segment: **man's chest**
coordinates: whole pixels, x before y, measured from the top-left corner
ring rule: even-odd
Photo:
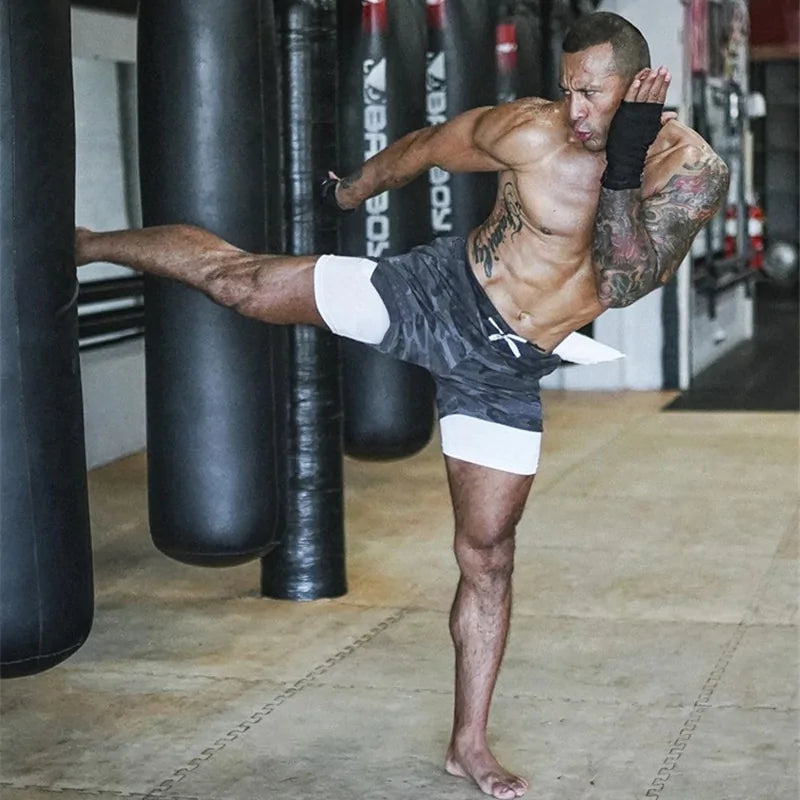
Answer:
[[[541,161],[534,170],[522,172],[517,176],[516,187],[521,209],[532,227],[546,234],[552,234],[584,241],[591,236],[600,199],[601,180],[605,165],[605,158],[581,159],[560,159],[555,157]],[[647,198],[659,189],[660,174],[659,165],[654,158],[646,167],[643,176],[642,197]]]
[[[554,159],[534,171],[520,176],[517,185],[521,205],[527,218],[532,226],[543,233],[584,239],[591,229],[599,201],[600,181],[602,170],[576,169],[560,164]]]

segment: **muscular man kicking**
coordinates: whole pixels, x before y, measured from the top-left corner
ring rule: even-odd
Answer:
[[[271,323],[310,323],[373,345],[381,351],[426,366],[435,378],[443,448],[455,517],[455,553],[461,574],[449,622],[456,652],[454,725],[446,759],[448,773],[473,779],[485,793],[503,799],[524,795],[528,782],[501,767],[488,748],[486,734],[489,706],[508,633],[515,534],[537,467],[541,430],[538,381],[566,358],[577,360],[572,333],[611,307],[624,307],[670,280],[702,225],[716,212],[726,195],[728,173],[724,163],[697,134],[673,120],[662,123],[661,114],[670,78],[666,68],[650,69],[648,46],[638,30],[616,14],[598,13],[582,17],[564,39],[561,72],[562,100],[529,99],[469,111],[444,124],[409,133],[364,164],[354,175],[328,184],[329,198],[342,208],[354,208],[369,197],[416,179],[435,165],[450,171],[490,171],[498,173],[497,199],[491,216],[465,239],[445,238],[380,262],[326,255],[295,257],[246,253],[199,228],[181,225],[108,233],[77,232],[77,262],[108,261],[187,283],[241,313]]]

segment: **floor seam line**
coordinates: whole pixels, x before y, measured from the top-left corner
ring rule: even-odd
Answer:
[[[52,786],[21,782],[7,781],[0,781],[0,788],[4,788],[21,791],[32,790],[55,794],[76,794],[87,797],[118,798],[125,800],[145,800],[147,796],[144,792],[128,792],[120,790],[71,786]],[[213,800],[209,797],[201,798],[199,796],[178,794],[179,795],[170,795],[169,800]]]
[[[206,680],[212,683],[235,682],[253,688],[263,685],[264,681],[258,679],[244,678],[234,675],[215,675],[199,672],[195,673],[177,669],[151,670],[138,670],[134,664],[131,668],[125,669],[118,666],[114,667],[109,667],[103,664],[96,666],[89,666],[82,663],[68,666],[71,673],[90,676],[101,670],[104,675],[125,676],[133,674],[137,677],[155,678],[170,677],[188,677]],[[290,681],[275,680],[270,682],[277,686]]]
[[[230,743],[235,741],[268,716],[287,701],[313,684],[323,675],[359,648],[402,619],[407,613],[407,608],[402,608],[384,619],[364,634],[312,669],[307,674],[279,693],[259,708],[249,717],[220,737],[184,765],[176,769],[171,776],[162,781],[140,797],[146,800],[162,797],[189,774],[222,750]]]
[[[745,635],[755,625],[755,614],[758,609],[760,600],[767,586],[768,580],[773,568],[779,557],[776,549],[769,566],[761,577],[742,618],[718,659],[695,701],[692,711],[680,730],[644,796],[649,800],[658,800],[682,754],[685,750],[705,711],[713,707],[710,702],[714,692],[719,685],[728,666]]]
[[[726,669],[748,629],[747,623],[743,619],[737,626],[731,638],[726,644],[694,703],[692,710],[682,726],[644,796],[649,800],[658,800],[679,760],[685,750],[705,711],[713,707],[710,702],[712,696],[719,684]]]

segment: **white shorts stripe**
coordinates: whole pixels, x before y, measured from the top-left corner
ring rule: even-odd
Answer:
[[[533,475],[537,472],[541,442],[541,433],[516,428],[459,414],[453,414],[441,418],[440,422],[442,449],[445,455],[465,461],[508,472],[523,475]]]

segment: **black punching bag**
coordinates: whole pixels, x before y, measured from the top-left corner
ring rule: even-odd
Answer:
[[[525,0],[521,2],[510,2],[500,6],[495,38],[497,103],[510,102],[523,97],[540,97],[544,91],[540,6],[539,0]]]
[[[428,40],[426,86],[427,122],[437,124],[475,107],[495,104],[494,54],[494,24],[492,0],[427,0]],[[497,188],[497,173],[448,173],[436,167],[429,172],[432,229],[435,236],[466,235],[486,218],[494,205]]]
[[[343,519],[342,422],[339,354],[336,336],[312,326],[292,326],[289,331],[289,362],[286,373],[284,420],[287,427],[285,468],[285,516],[280,545],[262,561],[262,593],[268,597],[301,600],[338,596],[346,592]],[[337,249],[336,220],[321,208],[316,191],[320,178],[337,163],[336,138],[337,53],[335,0],[275,0],[281,50],[286,189],[286,238],[288,251],[293,254],[334,253]]]
[[[518,73],[517,85],[519,97],[543,97],[545,86],[542,59],[543,49],[541,16],[543,0],[524,0],[517,8],[512,20],[515,27],[518,47],[517,67]]]
[[[340,80],[340,162],[348,172],[405,134],[425,126],[425,20],[423,7],[415,4],[401,8],[384,0],[363,4],[358,0],[348,0],[339,4]],[[342,338],[345,451],[351,456],[369,459],[388,459],[412,455],[426,445],[433,432],[433,383],[428,372],[415,365],[401,362],[358,342]],[[404,252],[431,239],[427,182],[419,179],[400,189],[373,197],[340,223],[341,252],[346,255],[363,256],[376,259]]]
[[[543,35],[543,54],[544,96],[548,99],[557,100],[560,96],[559,82],[563,40],[570,27],[577,17],[569,0],[552,0],[543,6],[541,18]]]
[[[168,279],[146,279],[146,342],[149,508],[152,537],[159,550],[184,563],[212,566],[235,565],[265,554],[275,544],[277,507],[271,327],[215,304],[199,292]],[[276,122],[262,100],[262,83],[277,80],[271,0],[142,0],[139,7],[138,62],[141,188],[144,225],[187,223],[200,225],[248,251],[266,251],[266,191],[278,191],[278,186],[266,186],[268,127]]]
[[[77,282],[74,264],[74,131],[69,4],[58,0],[5,0],[0,17],[0,196],[3,209],[0,231],[0,274],[2,281],[0,316],[0,439],[0,677],[28,676],[56,665],[78,649],[88,636],[93,616],[93,588],[77,326]]]
[[[518,84],[519,73],[518,66],[518,54],[517,31],[512,18],[502,17],[495,27],[496,86],[496,97],[497,103],[505,103],[514,101],[520,96]]]

